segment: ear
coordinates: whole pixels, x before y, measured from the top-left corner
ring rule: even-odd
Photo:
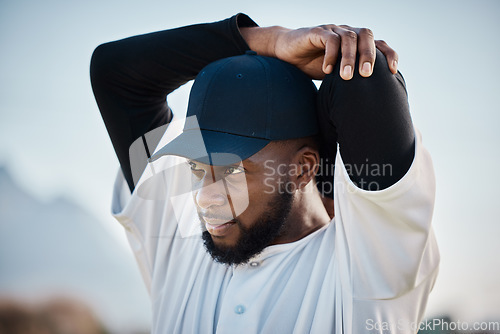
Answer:
[[[304,146],[296,152],[297,172],[295,176],[297,184],[297,189],[301,189],[305,187],[311,180],[313,180],[319,169],[320,158],[319,153],[316,149],[306,145]]]

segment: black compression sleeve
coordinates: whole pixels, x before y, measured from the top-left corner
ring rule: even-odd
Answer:
[[[323,176],[320,176],[318,186],[325,196],[333,196],[331,172],[334,161],[338,143],[343,162],[352,181],[359,187],[366,190],[382,190],[392,185],[404,176],[413,161],[414,151],[414,132],[408,105],[404,80],[399,71],[395,76],[390,72],[385,58],[381,52],[377,50],[376,60],[372,77],[362,78],[358,72],[359,64],[357,63],[354,77],[348,81],[342,79],[339,74],[340,61],[338,61],[332,73],[323,80],[318,96],[318,113],[321,129],[322,147],[321,151]]]
[[[249,48],[239,31],[241,27],[257,26],[249,17],[243,14],[238,14],[228,19],[213,23],[201,24],[136,36],[98,46],[93,54],[90,67],[91,83],[96,100],[121,166],[125,178],[132,192],[134,187],[129,154],[129,148],[134,141],[149,131],[167,123],[171,120],[172,114],[166,102],[166,96],[171,92],[188,81],[193,79],[204,66],[218,59],[242,54]]]

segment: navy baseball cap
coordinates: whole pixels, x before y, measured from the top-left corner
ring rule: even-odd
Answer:
[[[175,155],[184,157],[210,165],[226,165],[239,162],[255,154],[272,141],[298,138],[316,135],[319,130],[316,113],[316,87],[310,78],[294,66],[275,58],[260,56],[251,50],[244,55],[226,58],[214,62],[206,66],[197,76],[191,90],[184,129],[181,134],[159,150],[150,158],[151,162],[165,155]]]

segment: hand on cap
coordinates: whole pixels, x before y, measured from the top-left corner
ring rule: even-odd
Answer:
[[[359,72],[361,76],[367,77],[371,75],[375,59],[375,48],[379,49],[386,57],[391,73],[397,73],[398,54],[383,41],[375,41],[371,30],[366,28],[355,28],[345,25],[320,25],[322,26],[292,30],[280,27],[258,28],[250,28],[242,29],[242,34],[252,50],[257,51],[260,55],[272,56],[288,62],[296,66],[311,77],[315,79],[321,79],[327,74],[331,73],[339,55],[341,55],[340,76],[346,80],[350,80],[354,74],[356,57],[358,53],[360,57],[359,66]]]

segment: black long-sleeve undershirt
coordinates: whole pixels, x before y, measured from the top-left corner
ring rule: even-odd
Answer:
[[[189,26],[142,35],[100,45],[93,53],[90,70],[92,86],[96,100],[120,163],[125,178],[132,192],[134,185],[129,154],[131,144],[146,133],[170,121],[173,115],[166,102],[166,96],[183,84],[193,79],[204,66],[218,59],[242,54],[249,48],[239,32],[239,28],[257,26],[254,22],[243,13],[219,22]],[[400,74],[394,75],[389,72],[384,56],[378,51],[373,75],[369,78],[361,78],[357,72],[351,81],[342,80],[339,75],[339,62],[331,75],[324,79],[318,95],[318,111],[321,129],[322,147],[322,157],[334,162],[337,140],[345,166],[352,166],[350,176],[352,180],[364,189],[374,190],[383,189],[397,182],[407,172],[413,157],[413,132],[403,80]],[[377,175],[370,167],[391,165],[391,174]],[[321,183],[333,183],[330,179],[320,176]],[[330,196],[334,193],[332,189],[323,192]]]
[[[345,166],[351,180],[360,188],[373,191],[388,188],[402,178],[411,165],[414,155],[414,131],[408,105],[405,84],[401,73],[391,74],[385,57],[378,49],[372,75],[364,79],[356,70],[352,79],[347,81],[340,77],[340,61],[338,61],[331,74],[326,76],[321,85],[318,96],[318,114],[321,136],[322,175],[318,177],[320,190],[327,196],[333,197],[333,188],[328,180],[331,176],[331,172],[337,149],[337,143]],[[359,57],[354,68],[359,68]]]
[[[256,26],[254,22],[244,14],[238,14],[228,19],[213,23],[194,25],[137,36],[100,45],[95,50],[91,60],[90,73],[92,86],[96,100],[124,174],[131,191],[134,189],[134,185],[129,154],[129,148],[134,141],[149,131],[167,123],[171,120],[172,114],[166,100],[168,94],[195,77],[201,69],[210,63],[219,59],[242,54],[249,49],[238,28]]]

